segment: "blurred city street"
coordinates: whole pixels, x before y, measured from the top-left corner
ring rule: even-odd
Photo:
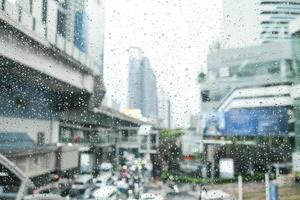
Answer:
[[[0,0],[0,200],[182,200],[300,200],[300,0],[86,0]]]

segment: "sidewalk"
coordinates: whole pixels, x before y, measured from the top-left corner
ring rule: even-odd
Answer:
[[[243,199],[246,200],[264,200],[265,198],[265,186],[264,182],[253,182],[251,183],[244,183],[243,186]],[[295,183],[288,182],[288,184],[280,184],[279,187],[279,199],[284,200],[299,200],[300,198],[300,183],[299,185],[293,184]],[[238,195],[238,184],[236,183],[229,183],[225,184],[215,184],[205,185],[206,190],[221,190],[229,194],[235,199],[237,199]],[[163,182],[149,182],[146,187],[150,190],[155,190],[163,192],[167,191],[166,188],[168,187],[167,185],[162,183]],[[195,196],[196,192],[192,190],[192,185],[190,184],[180,184],[179,187],[179,192],[187,194],[191,196]]]
[[[244,183],[243,186],[243,199],[246,200],[264,200],[265,198],[265,186],[264,182],[253,182],[251,183]],[[300,198],[300,185],[297,185],[293,183],[294,184],[290,184],[280,185],[279,188],[279,199],[282,200],[299,200]],[[238,184],[236,183],[227,183],[229,184],[209,185],[206,186],[207,190],[215,189],[219,189],[231,195],[236,199],[237,199],[238,195]]]

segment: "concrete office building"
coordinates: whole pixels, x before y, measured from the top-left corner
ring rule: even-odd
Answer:
[[[156,121],[158,114],[158,110],[157,91],[157,84],[156,77],[151,67],[149,59],[145,56],[142,62],[143,72],[143,83],[142,81],[143,89],[143,107],[142,112],[145,117],[155,119]]]
[[[207,58],[208,73],[206,79],[201,82],[202,114],[202,126],[204,150],[207,154],[207,160],[211,163],[210,167],[215,168],[217,162],[215,154],[219,154],[218,159],[225,153],[221,151],[223,145],[232,143],[230,138],[234,138],[239,142],[239,145],[255,145],[250,142],[255,138],[258,139],[269,136],[276,137],[278,142],[279,141],[287,147],[293,143],[295,133],[294,122],[294,102],[295,88],[293,84],[296,67],[296,62],[292,50],[292,44],[288,41],[265,43],[258,46],[221,50],[209,54]],[[287,150],[282,157],[275,158],[270,162],[291,162],[291,152]],[[257,169],[261,169],[266,166],[259,162],[248,163],[245,160],[244,164],[250,166],[257,166]],[[238,168],[244,172],[251,169],[246,169],[240,160],[236,162]],[[273,152],[282,151],[282,147],[274,147]]]
[[[219,109],[223,108],[224,100],[226,98],[239,88],[253,88],[265,85],[271,86],[272,85],[282,85],[290,83],[292,78],[295,64],[295,60],[293,59],[291,45],[287,40],[283,42],[268,43],[257,46],[242,48],[220,50],[209,54],[207,58],[207,71],[208,71],[206,79],[201,84],[201,89],[202,107],[203,113],[215,112]]]
[[[252,1],[243,0],[238,1],[232,0],[223,0],[222,13],[223,11],[221,29],[221,48],[232,48],[252,46],[265,42],[272,42],[290,39],[290,35],[288,31],[288,23],[299,16],[300,0],[250,0]]]
[[[67,13],[73,1],[58,1],[54,0],[34,1],[28,1],[18,0],[14,1],[0,0],[0,20],[1,62],[0,67],[2,76],[0,80],[0,98],[1,122],[0,153],[5,155],[17,165],[24,173],[42,184],[41,179],[51,172],[67,172],[75,170],[78,166],[79,157],[77,144],[70,146],[60,143],[65,134],[62,127],[74,128],[74,121],[62,120],[61,116],[63,112],[87,110],[100,106],[105,91],[102,76],[99,72],[99,64],[93,54],[89,54],[89,43],[93,43],[92,39],[86,40],[86,36],[81,31],[85,30],[80,17],[76,17],[77,12],[84,13],[86,9],[79,5],[74,9],[75,23],[73,28],[74,32],[70,31],[67,26],[72,26],[67,21]],[[86,129],[85,134],[94,130]],[[15,141],[10,144],[6,141]]]
[[[158,87],[158,118],[159,126],[165,128],[171,128],[171,109],[171,105],[170,99],[168,95],[163,89],[164,88]]]
[[[181,138],[182,151],[183,155],[188,156],[192,156],[196,153],[200,153],[203,152],[203,145],[201,142],[202,137],[200,124],[201,126],[200,115],[198,114],[194,114],[196,115],[190,115],[189,125],[187,129],[185,130],[185,134],[182,135]]]
[[[171,115],[172,111],[172,107],[170,99],[168,101],[168,126],[166,127],[171,128],[172,128],[172,113]]]
[[[58,9],[57,14],[57,21],[54,16],[49,17],[48,21],[56,20],[52,23],[57,23],[56,30],[57,28],[57,34],[55,39],[60,46],[64,47],[68,51],[72,51],[72,54],[80,60],[84,62],[90,62],[96,67],[95,70],[102,73],[103,69],[103,58],[104,36],[104,5],[103,1],[87,0],[89,1],[76,0],[72,1],[68,0],[64,0],[59,3],[49,1],[48,5],[49,4],[56,4],[52,7],[57,6]],[[83,56],[85,54],[89,55],[94,60],[89,60]],[[49,11],[45,8],[43,12],[44,13],[52,12],[54,10],[49,10]],[[43,20],[47,20],[47,16],[43,16]],[[72,48],[73,44],[76,48]]]
[[[143,116],[150,119],[156,120],[158,116],[158,105],[157,94],[156,77],[151,67],[150,62],[148,58],[142,55],[141,49],[137,48],[132,48],[129,50],[131,54],[129,58],[129,76],[128,81],[129,79],[128,86],[128,107],[132,109],[140,109]]]
[[[78,0],[62,0],[64,1],[59,1],[58,18],[58,29],[63,37],[64,37],[69,41],[73,42],[81,51],[86,51],[86,42],[87,22],[85,9],[85,5],[86,1]]]
[[[143,100],[141,99],[143,98],[142,93],[142,77],[141,58],[142,60],[141,53],[141,49],[137,48],[131,48],[129,51],[130,55],[129,56],[129,61],[128,65],[129,69],[128,84],[128,107],[132,109],[140,109],[142,112],[143,103],[142,105]]]
[[[261,38],[262,42],[270,42],[290,39],[291,36],[288,30],[289,23],[293,20],[300,16],[300,0],[261,0],[260,4],[261,16]]]

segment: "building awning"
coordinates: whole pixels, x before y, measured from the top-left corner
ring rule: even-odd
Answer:
[[[0,153],[1,153],[8,157],[13,157],[32,154],[50,152],[54,151],[58,148],[57,147],[53,145],[38,145],[29,137],[27,133],[9,132],[0,132]]]
[[[83,126],[92,126],[109,128],[128,127],[139,127],[143,122],[123,115],[123,114],[113,111],[107,109],[99,108],[100,109],[86,110],[88,109],[76,110],[71,110],[60,113],[60,119],[61,121],[75,124],[79,124]]]

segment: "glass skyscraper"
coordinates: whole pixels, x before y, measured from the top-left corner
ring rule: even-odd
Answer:
[[[157,87],[156,84],[156,77],[151,67],[149,59],[147,57],[143,56],[140,48],[131,48],[129,53],[134,54],[129,57],[129,62],[128,95],[128,104],[129,108],[135,109],[139,109],[144,117],[153,119],[157,119],[158,113]]]

